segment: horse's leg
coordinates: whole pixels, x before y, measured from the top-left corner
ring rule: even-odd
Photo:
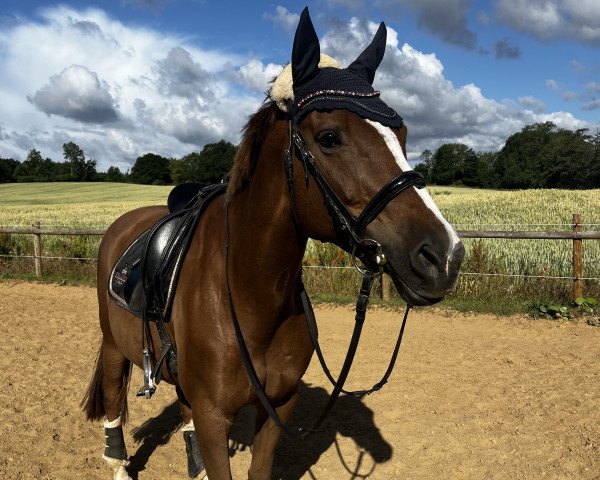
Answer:
[[[248,475],[248,480],[270,480],[271,478],[274,455],[275,448],[281,436],[281,430],[268,415],[262,407],[257,408],[256,427],[256,433],[252,447],[252,459]],[[286,422],[291,416],[297,401],[298,395],[297,393],[292,396],[288,402],[275,409],[277,413],[283,422]]]
[[[125,469],[129,464],[128,457],[125,445],[122,426],[127,417],[127,394],[131,365],[128,359],[120,352],[115,344],[105,339],[103,343],[103,371],[102,384],[105,412],[105,420],[104,424],[106,441],[103,458],[114,471],[114,480],[132,480]]]
[[[192,416],[192,410],[181,401],[179,403],[182,416],[182,428],[183,436],[186,448],[187,463],[188,469],[188,476],[191,478],[197,478],[204,479],[206,474],[202,457],[200,453],[198,442],[196,435],[195,428]]]
[[[212,405],[207,405],[202,402],[192,402],[193,406],[193,420],[195,425],[202,426],[196,431],[196,435],[205,467],[206,475],[209,480],[232,480],[229,458],[228,435],[233,423],[233,417],[228,417],[219,409]]]

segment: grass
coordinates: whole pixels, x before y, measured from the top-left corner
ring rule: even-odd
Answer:
[[[31,183],[31,184],[0,184],[0,226],[27,227],[38,221],[46,228],[106,228],[121,214],[138,207],[154,204],[164,204],[172,187],[108,183]],[[569,230],[573,212],[582,214],[588,230],[600,230],[600,190],[576,191],[552,190],[501,191],[435,186],[428,189],[446,218],[460,230]],[[571,272],[571,241],[530,240],[466,239],[467,254],[463,266],[463,272],[557,276],[569,276]],[[461,276],[456,292],[442,303],[461,310],[492,311],[500,314],[522,312],[533,302],[568,302],[571,294],[571,280],[559,280]],[[305,283],[313,299],[328,302],[354,303],[361,278],[351,270],[327,270],[305,269]],[[58,237],[44,236],[43,241],[43,255],[80,258],[96,258],[99,237]],[[45,279],[61,282],[93,284],[94,267],[84,260],[45,260]],[[348,256],[333,246],[310,242],[304,264],[341,267],[351,265]],[[30,255],[33,249],[31,236],[0,234],[0,255]],[[10,259],[0,257],[0,278],[33,278],[32,259]],[[600,241],[584,241],[584,275],[591,277],[600,277]],[[586,281],[586,294],[600,299],[600,281]],[[402,306],[402,301],[393,294],[389,304]]]
[[[157,204],[166,204],[166,199],[172,187],[113,183],[56,183],[0,184],[0,225],[4,226],[27,227],[38,221],[45,227],[94,228],[106,228],[119,216],[128,211],[143,206]]]

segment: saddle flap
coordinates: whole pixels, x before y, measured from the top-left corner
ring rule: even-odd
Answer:
[[[141,318],[145,316],[149,320],[160,318],[165,322],[169,322],[170,310],[181,267],[200,217],[212,200],[226,191],[226,184],[207,185],[197,184],[183,184],[174,188],[170,197],[171,207],[179,210],[159,219],[152,227],[141,234],[128,248],[113,268],[109,283],[109,292],[115,303]]]

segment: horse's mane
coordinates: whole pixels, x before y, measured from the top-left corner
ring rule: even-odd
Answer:
[[[229,175],[228,197],[231,197],[244,188],[250,179],[252,175],[263,144],[266,138],[267,134],[277,115],[278,109],[274,101],[266,101],[257,112],[251,115],[243,130],[242,139],[234,159],[234,163]]]

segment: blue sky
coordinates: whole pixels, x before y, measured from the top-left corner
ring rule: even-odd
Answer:
[[[289,60],[293,35],[300,11],[308,4],[324,52],[347,64],[363,50],[381,19],[388,25],[388,46],[374,84],[384,99],[403,116],[409,129],[409,159],[416,160],[421,152],[451,141],[464,142],[478,151],[499,150],[506,138],[528,124],[550,120],[565,128],[588,128],[594,133],[600,126],[600,0],[331,0],[266,2],[195,0],[120,0],[109,2],[54,2],[34,0],[2,0],[0,10],[0,156],[24,160],[31,147],[56,161],[62,160],[62,143],[75,140],[102,171],[114,164],[126,171],[140,154],[152,152],[176,158],[222,138],[237,143],[243,123],[264,99],[269,82]]]

